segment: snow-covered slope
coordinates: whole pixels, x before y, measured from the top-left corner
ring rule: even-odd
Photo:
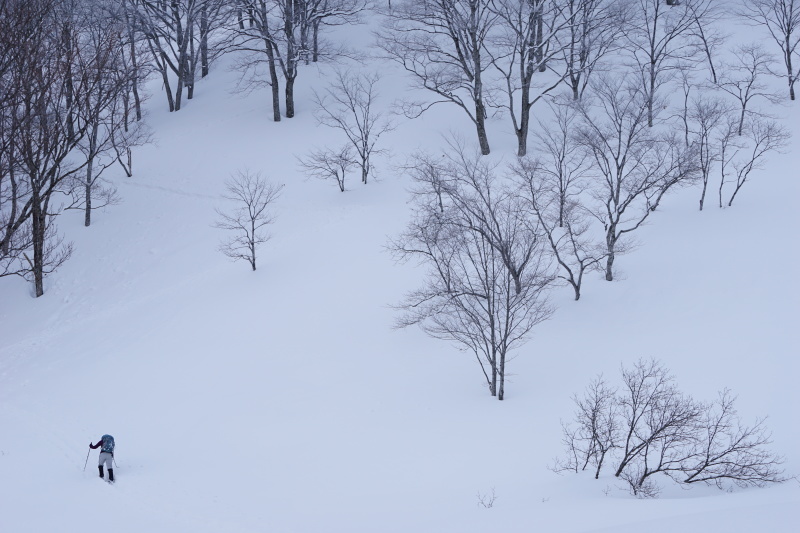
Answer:
[[[395,265],[384,249],[388,238],[402,229],[407,219],[407,181],[382,160],[379,179],[364,186],[352,178],[344,195],[332,184],[303,178],[293,157],[335,135],[315,125],[305,97],[326,78],[311,67],[300,76],[298,117],[276,124],[269,121],[267,94],[231,95],[233,77],[221,62],[182,112],[166,114],[157,84],[148,105],[157,143],[135,151],[135,177],[114,176],[125,203],[98,213],[89,229],[75,213],[59,217],[59,228],[76,244],[73,258],[47,281],[45,297],[34,299],[22,279],[0,279],[0,525],[2,532],[84,531],[107,526],[119,532],[283,532],[674,531],[795,531],[800,487],[794,480],[773,488],[725,493],[701,487],[688,492],[668,486],[659,500],[634,500],[616,480],[554,474],[546,468],[561,451],[560,420],[571,417],[571,397],[598,373],[615,374],[620,365],[646,356],[661,359],[676,375],[681,388],[703,400],[727,386],[739,395],[738,408],[746,421],[768,414],[776,452],[785,455],[788,475],[798,472],[798,390],[798,235],[798,135],[786,153],[772,158],[730,209],[696,210],[696,191],[684,190],[669,199],[639,236],[642,246],[617,262],[624,275],[615,283],[589,278],[581,302],[572,302],[569,288],[553,293],[558,309],[511,363],[505,402],[489,397],[474,359],[415,330],[393,331],[393,305],[422,275],[410,265]],[[218,254],[219,230],[212,227],[225,179],[236,169],[258,170],[284,186],[271,241],[263,247],[257,273]],[[473,134],[457,111],[443,108],[419,120],[404,123],[387,138],[398,159],[421,146],[434,146],[448,128]],[[117,485],[110,486],[97,480],[95,451],[83,471],[89,444],[105,432],[117,437]],[[515,143],[504,121],[496,120],[490,130],[495,151],[510,157]],[[403,89],[401,79],[386,71],[385,102]],[[788,125],[800,124],[797,105],[785,109]]]

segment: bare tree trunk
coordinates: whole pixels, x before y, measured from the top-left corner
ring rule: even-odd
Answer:
[[[536,53],[535,55],[537,64],[539,64],[539,72],[543,73],[547,71],[546,64],[543,60],[544,59],[543,36],[543,4],[544,0],[538,0],[539,4],[536,13]]]
[[[38,298],[44,294],[43,284],[44,272],[44,249],[46,229],[46,214],[42,208],[38,191],[34,190],[32,196],[32,241],[34,252],[34,258],[32,268],[34,277],[35,295]]]
[[[485,127],[485,108],[481,99],[476,99],[476,126],[479,143],[482,155],[486,155],[490,154],[490,148]]]
[[[208,47],[208,14],[207,7],[203,6],[201,10],[200,31],[200,35],[201,39],[200,43],[201,51],[201,77],[206,77],[209,72]]]
[[[194,26],[192,25],[189,29],[189,49],[186,64],[186,75],[187,95],[187,99],[190,100],[193,98],[194,85],[196,68],[196,60],[194,38]]]
[[[136,120],[140,121],[142,117],[141,100],[138,89],[139,73],[139,69],[133,23],[130,19],[130,15],[127,8],[125,10],[125,21],[129,44],[129,51],[132,69],[131,84],[131,91],[133,95],[136,114]]]
[[[606,281],[613,281],[613,264],[615,259],[616,237],[616,225],[611,224],[606,235],[606,241],[608,254],[606,262],[605,277]]]
[[[520,119],[519,128],[515,131],[518,139],[518,149],[517,153],[518,157],[524,157],[527,153],[527,142],[529,130],[530,116],[530,111],[532,106],[528,103],[530,95],[530,87],[528,83],[523,83],[521,89],[521,98]]]
[[[91,223],[92,199],[93,165],[97,148],[97,142],[99,126],[96,121],[92,126],[89,135],[88,157],[85,184],[85,218],[84,223],[85,227],[89,227]]]
[[[313,24],[313,39],[312,44],[313,48],[312,57],[312,62],[318,62],[319,52],[319,42],[318,38],[319,32],[320,20],[316,20]]]
[[[295,78],[286,78],[285,92],[285,96],[286,118],[293,118],[295,114],[294,101],[294,84]]]
[[[702,211],[704,207],[704,202],[707,190],[707,182],[704,182],[702,187],[701,196],[699,202],[699,210]]]
[[[485,127],[486,111],[485,105],[483,101],[483,95],[482,80],[480,64],[480,57],[478,54],[475,61],[475,79],[474,83],[475,107],[475,120],[478,138],[482,155],[487,155],[491,152]]]
[[[505,359],[505,351],[501,349],[499,368],[499,386],[497,398],[501,402],[504,398],[504,393]]]
[[[787,67],[789,88],[790,100],[795,101],[795,93],[794,86],[796,81],[794,76],[792,60],[792,54],[792,52],[785,53],[785,62]],[[790,39],[790,35],[786,35],[785,50],[791,50]]]
[[[167,97],[168,103],[169,111],[172,112],[176,111],[176,107],[171,88],[169,80],[169,77],[166,65],[166,52],[161,52],[162,57],[159,66],[159,70],[162,75],[162,79]]]
[[[272,57],[269,62],[269,69],[271,81],[272,102],[273,114],[273,120],[277,122],[281,121],[280,100],[279,80],[274,58]]]
[[[649,82],[647,98],[647,112],[648,126],[653,127],[653,119],[654,109],[653,111],[656,87],[656,66],[654,61],[651,61],[649,71]]]

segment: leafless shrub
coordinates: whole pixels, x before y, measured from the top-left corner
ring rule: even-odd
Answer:
[[[610,390],[601,377],[594,380],[581,398],[573,398],[578,407],[572,424],[564,424],[564,440],[567,458],[558,460],[563,470],[581,471],[591,464],[596,465],[595,478],[599,477],[606,456],[614,458],[614,476],[625,481],[634,495],[644,498],[656,497],[661,490],[654,476],[661,474],[680,484],[705,483],[723,489],[733,486],[758,486],[785,481],[780,465],[784,461],[766,448],[772,442],[761,418],[750,426],[742,424],[734,406],[735,397],[727,390],[722,391],[714,402],[702,403],[679,391],[673,375],[660,363],[654,360],[640,360],[629,368],[622,368],[622,384],[617,391]]]
[[[590,465],[595,466],[595,478],[598,478],[606,457],[618,444],[620,430],[617,420],[617,408],[615,404],[615,390],[609,388],[600,375],[589,384],[582,397],[572,396],[576,406],[574,426],[562,424],[563,434],[562,440],[567,450],[567,460],[560,463],[562,470],[568,469],[577,472],[584,470]]]
[[[490,493],[485,494],[477,493],[478,505],[487,509],[492,508],[497,498],[494,487],[492,488]]]
[[[357,165],[351,146],[345,145],[339,150],[325,149],[313,150],[305,157],[299,159],[300,165],[304,172],[311,176],[326,180],[331,179],[335,180],[341,192],[345,192],[345,178],[349,170]]]

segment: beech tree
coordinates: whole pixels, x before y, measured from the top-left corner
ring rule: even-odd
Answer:
[[[367,4],[365,0],[310,0],[302,2],[279,0],[239,0],[232,8],[236,13],[236,17],[229,17],[233,39],[227,48],[238,53],[236,68],[242,71],[244,85],[247,90],[266,86],[270,88],[272,101],[272,116],[274,121],[281,121],[280,98],[280,75],[284,81],[284,101],[286,118],[293,118],[295,113],[294,85],[301,65],[318,61],[320,57],[335,58],[345,53],[339,48],[329,44],[320,45],[320,27],[329,25],[356,24]]]
[[[398,320],[398,327],[417,325],[430,336],[453,342],[473,355],[479,363],[491,395],[500,400],[504,400],[506,365],[514,349],[520,346],[533,328],[553,312],[546,300],[546,290],[552,279],[550,263],[537,230],[526,218],[514,190],[503,185],[494,168],[476,156],[467,156],[461,146],[452,145],[453,152],[438,158],[423,154],[417,155],[408,168],[417,185],[412,219],[407,228],[390,246],[400,260],[418,260],[426,269],[427,275],[421,287],[409,292],[398,307],[403,314]]]
[[[15,2],[11,7],[25,13],[20,21],[30,25],[13,34],[25,37],[13,59],[9,73],[15,85],[13,102],[6,109],[6,121],[13,138],[8,144],[7,162],[13,175],[10,208],[3,216],[7,243],[29,243],[32,250],[32,259],[26,250],[18,250],[26,266],[15,271],[32,280],[37,298],[44,293],[44,277],[63,263],[72,252],[69,244],[62,245],[53,224],[54,218],[61,210],[59,196],[66,192],[67,185],[88,163],[73,157],[89,131],[90,122],[82,119],[82,97],[95,93],[98,81],[113,68],[114,54],[104,53],[82,42],[78,24],[62,19],[63,9],[74,5],[45,0],[30,2]],[[30,238],[17,239],[12,235],[23,228],[30,231]]]
[[[785,70],[784,77],[787,79],[790,99],[795,101],[795,83],[800,75],[800,3],[794,0],[749,0],[741,4],[739,10],[740,14],[754,25],[764,27],[780,50]]]
[[[704,16],[713,0],[685,0],[668,5],[660,0],[635,0],[632,4],[629,18],[625,28],[625,46],[633,65],[640,74],[642,87],[646,98],[648,126],[653,125],[658,90],[669,80],[669,75],[686,63],[693,59],[697,50],[689,37],[692,30]]]
[[[519,193],[530,213],[532,219],[537,221],[560,268],[558,276],[573,288],[576,300],[580,299],[584,274],[600,268],[600,263],[606,258],[607,250],[599,238],[603,235],[602,229],[582,202],[580,197],[587,192],[592,161],[588,153],[573,141],[571,127],[576,118],[574,107],[567,105],[555,105],[553,109],[556,120],[546,123],[539,122],[537,152],[541,154],[540,160],[521,159],[512,168],[513,176],[519,187]]]
[[[566,72],[565,80],[570,89],[575,100],[580,99],[589,83],[592,75],[609,53],[618,49],[620,36],[626,20],[626,10],[623,3],[616,0],[566,0],[561,3],[562,7],[562,17],[570,22],[565,30],[554,35],[560,44],[557,49],[561,51]]]
[[[693,143],[697,150],[698,168],[702,185],[699,203],[699,210],[703,210],[709,183],[715,166],[721,162],[720,137],[730,135],[732,123],[731,118],[732,107],[718,98],[702,95],[691,100],[687,107],[687,129],[689,133],[687,139],[687,145]]]
[[[396,62],[411,74],[415,86],[435,94],[433,102],[405,102],[404,111],[407,117],[417,117],[438,103],[452,103],[462,109],[475,126],[481,153],[486,156],[490,151],[485,123],[488,116],[486,98],[485,74],[491,63],[489,55],[485,51],[488,37],[495,27],[498,15],[490,8],[488,0],[431,0],[424,2],[403,0],[386,14],[386,22],[378,42],[388,58]]]
[[[210,62],[215,53],[209,47],[209,36],[221,24],[225,2],[221,0],[130,0],[128,7],[133,10],[132,16],[136,19],[136,27],[146,39],[156,70],[161,74],[170,112],[181,110],[183,90],[187,88],[187,99],[192,100],[198,65],[202,77],[207,75]],[[170,80],[171,75],[177,79],[174,94]]]
[[[742,136],[746,113],[753,100],[762,99],[774,104],[779,103],[779,97],[770,89],[769,84],[763,79],[770,74],[770,67],[774,58],[769,54],[757,43],[735,47],[733,51],[734,60],[727,64],[719,80],[718,87],[733,97],[739,105],[740,110],[737,134]]]
[[[215,223],[215,227],[227,231],[228,235],[222,242],[219,248],[222,253],[233,260],[246,260],[255,272],[257,264],[257,252],[260,245],[268,241],[271,236],[265,231],[266,227],[274,222],[273,205],[279,196],[283,186],[274,184],[266,180],[261,174],[244,171],[239,171],[226,180],[226,192],[222,197],[234,204],[229,208],[216,210],[219,220]]]
[[[126,32],[122,20],[90,3],[74,13],[79,19],[79,52],[75,57],[103,66],[99,69],[84,69],[91,77],[84,90],[74,95],[75,121],[86,124],[86,134],[77,147],[86,159],[85,173],[73,176],[70,192],[74,200],[66,209],[82,209],[84,213],[84,225],[89,227],[93,210],[118,202],[115,188],[102,179],[103,172],[118,160],[129,175],[132,170],[131,159],[131,147],[147,142],[149,137],[142,121],[130,121],[129,93],[138,83],[135,78],[139,75],[139,69],[130,63],[124,39]],[[128,156],[127,165],[121,160],[123,151]]]
[[[664,107],[627,75],[597,77],[592,85],[592,98],[582,100],[576,108],[581,121],[574,140],[592,157],[590,189],[593,200],[588,209],[603,224],[607,251],[605,277],[609,281],[613,280],[613,267],[616,255],[625,249],[624,238],[642,226],[664,197],[673,187],[693,180],[697,175],[697,160],[694,146],[687,146],[678,140],[668,124],[650,111]]]
[[[345,135],[354,152],[353,160],[361,170],[361,182],[366,184],[372,168],[372,159],[375,155],[386,153],[385,149],[377,147],[380,137],[394,128],[393,123],[375,106],[378,96],[377,85],[381,77],[374,73],[355,73],[344,70],[336,70],[332,82],[323,93],[314,93],[316,107],[315,116],[320,124],[339,130]]]
[[[563,16],[560,4],[552,0],[500,0],[490,3],[490,9],[498,15],[497,35],[491,40],[493,63],[503,77],[507,102],[504,107],[508,110],[518,142],[517,155],[521,157],[526,155],[528,147],[528,137],[531,111],[534,104],[558,87],[568,74],[560,62],[552,60],[562,55],[562,45],[556,36],[573,25],[573,19]]]
[[[752,116],[745,121],[744,132],[743,136],[738,134],[738,121],[730,121],[725,131],[720,136],[720,179],[718,193],[720,208],[724,205],[731,206],[734,200],[746,182],[751,178],[754,171],[762,168],[768,154],[772,152],[779,151],[787,144],[791,136],[789,132],[775,121],[771,119],[756,116]],[[724,195],[731,186],[732,190],[725,200]]]

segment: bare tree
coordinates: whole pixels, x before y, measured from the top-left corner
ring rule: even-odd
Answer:
[[[322,94],[314,92],[316,107],[315,116],[320,124],[340,130],[346,137],[355,152],[355,159],[361,171],[361,182],[366,184],[372,168],[372,156],[387,153],[385,149],[376,147],[382,135],[394,129],[393,123],[376,106],[378,95],[377,87],[380,77],[377,73],[355,73],[344,70],[336,70],[333,81]]]
[[[768,83],[764,82],[764,76],[770,75],[770,66],[774,60],[758,43],[748,45],[738,46],[732,51],[736,61],[726,65],[718,84],[719,88],[735,98],[740,107],[740,114],[737,134],[742,135],[746,113],[751,102],[756,99],[764,99],[776,105],[780,99],[770,88]]]
[[[441,103],[452,103],[461,108],[475,126],[482,155],[490,154],[490,149],[485,124],[488,115],[486,102],[487,90],[484,81],[484,75],[491,62],[485,51],[488,36],[495,26],[497,16],[489,7],[487,0],[431,0],[424,2],[404,0],[387,13],[387,21],[379,40],[379,45],[386,53],[387,57],[401,65],[412,77],[416,86],[436,94],[437,99],[432,102],[406,102],[404,109],[406,116],[417,117],[435,105]]]
[[[273,205],[279,196],[283,186],[270,183],[258,173],[254,174],[247,171],[239,171],[226,181],[226,193],[223,198],[234,203],[234,207],[230,210],[216,209],[219,219],[215,227],[231,232],[232,236],[225,239],[220,246],[220,251],[233,260],[247,260],[254,272],[256,268],[256,253],[259,246],[270,239],[270,235],[265,232],[266,227],[274,222]]]
[[[14,78],[16,85],[16,100],[6,117],[14,134],[9,157],[15,176],[17,201],[12,208],[15,216],[7,218],[6,227],[13,233],[22,227],[29,227],[31,234],[29,241],[33,250],[33,259],[24,252],[37,297],[44,293],[44,277],[65,261],[72,248],[68,245],[60,246],[52,221],[62,208],[57,199],[74,176],[88,164],[72,157],[89,130],[89,122],[78,119],[79,97],[91,93],[100,73],[106,73],[112,61],[112,54],[98,54],[80,42],[77,24],[65,24],[60,19],[59,5],[43,0],[26,3],[24,9],[37,10],[37,27],[25,29],[27,40],[14,61]]]
[[[766,418],[758,418],[752,426],[743,425],[734,404],[736,397],[726,388],[720,392],[716,401],[706,408],[698,437],[701,444],[685,462],[681,481],[688,484],[695,483],[713,484],[719,488],[724,488],[724,482],[729,481],[740,487],[753,486],[761,487],[769,483],[781,482],[785,480],[781,468],[782,458],[770,452],[765,448],[771,443],[770,436],[764,424]]]
[[[74,201],[66,209],[84,209],[84,226],[90,226],[92,210],[119,202],[115,188],[102,179],[103,172],[117,161],[121,162],[121,152],[128,154],[128,162],[122,166],[127,172],[131,171],[131,150],[133,146],[147,142],[148,136],[143,124],[139,121],[131,124],[129,120],[128,97],[131,87],[137,83],[135,78],[140,73],[127,62],[123,37],[126,33],[122,20],[90,3],[75,13],[80,17],[80,51],[76,56],[89,65],[83,69],[90,78],[83,93],[74,95],[75,120],[86,124],[86,134],[77,147],[87,160],[83,178],[74,175],[70,192]],[[91,69],[90,65],[96,65],[101,68]]]
[[[301,15],[303,22],[301,34],[301,47],[303,51],[303,56],[306,63],[310,61],[317,62],[322,54],[326,53],[325,47],[320,48],[320,29],[325,26],[337,26],[361,23],[361,13],[370,6],[370,0],[306,0],[300,3]]]
[[[640,227],[672,188],[695,178],[697,170],[694,146],[687,147],[677,139],[668,126],[657,122],[658,115],[650,116],[651,102],[648,94],[624,76],[617,76],[614,80],[604,76],[593,82],[593,99],[581,101],[577,108],[581,121],[575,140],[593,159],[591,191],[595,203],[590,207],[591,212],[604,226],[607,251],[605,274],[606,280],[613,281],[613,267],[616,254],[624,250],[623,238]],[[658,128],[647,127],[651,120]]]
[[[563,4],[563,17],[570,22],[565,32],[556,33],[556,39],[562,44],[558,47],[562,51],[566,72],[566,81],[571,90],[575,100],[580,99],[589,83],[592,73],[599,68],[604,58],[611,52],[618,48],[620,34],[625,24],[626,11],[623,7],[623,3],[616,0],[565,0]]]
[[[609,453],[619,446],[620,432],[621,428],[618,421],[618,408],[616,398],[616,390],[609,387],[602,376],[598,376],[587,387],[582,397],[573,394],[573,401],[576,407],[573,425],[562,423],[563,437],[562,441],[567,450],[568,457],[566,461],[556,460],[556,471],[571,470],[578,472],[586,469],[590,464],[594,466],[595,479],[599,478],[602,468]]]
[[[479,363],[492,395],[503,401],[507,363],[513,350],[521,344],[533,327],[551,314],[544,293],[552,278],[547,257],[543,252],[541,239],[525,222],[515,194],[500,184],[494,169],[477,157],[468,157],[462,152],[446,155],[440,160],[422,156],[412,173],[420,188],[416,192],[413,218],[406,231],[391,246],[400,259],[417,260],[427,267],[427,275],[422,287],[409,293],[399,307],[404,313],[398,321],[399,328],[417,324],[432,337],[452,341],[474,355]],[[517,266],[514,274],[507,266],[510,262]]]
[[[333,179],[337,182],[340,192],[345,192],[345,179],[347,174],[350,169],[358,165],[351,145],[346,144],[339,150],[325,149],[313,150],[305,157],[299,159],[300,166],[309,175],[322,179]]]
[[[280,0],[240,0],[231,8],[237,16],[228,18],[234,23],[230,29],[234,37],[227,49],[240,53],[235,67],[242,72],[244,85],[247,90],[266,86],[270,87],[272,98],[273,121],[281,121],[279,73],[283,75],[285,84],[284,91],[286,118],[292,118],[295,113],[294,86],[301,65],[312,60],[316,63],[321,57],[336,58],[344,54],[343,50],[328,44],[320,46],[320,27],[330,25],[354,24],[360,21],[360,15],[367,5],[364,0],[308,0],[303,2]],[[248,24],[244,23],[243,13],[247,14]]]
[[[187,90],[187,98],[192,100],[198,64],[201,66],[201,75],[205,76],[208,71],[209,57],[208,37],[218,26],[222,20],[224,2],[219,0],[132,0],[128,6],[134,10],[132,14],[136,19],[136,26],[145,37],[156,68],[161,75],[167,98],[170,111],[178,111],[181,107],[184,86]],[[170,74],[178,78],[173,95],[170,82]]]
[[[755,25],[764,27],[781,50],[781,54],[785,68],[785,77],[788,82],[790,99],[795,100],[794,85],[800,75],[800,4],[794,0],[749,0],[741,5],[740,14]]]
[[[536,223],[546,238],[552,252],[560,267],[558,278],[568,283],[573,289],[576,301],[580,299],[583,279],[587,272],[601,269],[600,264],[605,258],[607,253],[604,244],[595,239],[596,232],[592,231],[591,216],[579,202],[570,199],[562,208],[559,204],[559,191],[553,174],[546,170],[547,165],[536,161],[522,161],[513,169],[520,186],[520,193],[531,213],[531,217]]]
[[[539,122],[537,151],[543,155],[541,160],[520,160],[512,169],[515,181],[519,184],[521,195],[548,241],[556,260],[561,268],[558,277],[564,280],[573,288],[576,300],[580,299],[584,274],[599,268],[607,253],[603,244],[596,239],[603,234],[601,228],[593,229],[592,218],[580,199],[589,186],[589,174],[592,161],[589,154],[573,141],[571,128],[577,118],[575,109],[568,105],[551,106],[556,119],[548,123]]]
[[[775,121],[755,116],[747,119],[743,136],[738,136],[738,126],[730,125],[721,137],[720,142],[721,176],[719,188],[719,206],[723,207],[723,191],[728,183],[733,184],[733,190],[727,200],[727,206],[730,207],[738,193],[751,176],[752,172],[761,168],[765,161],[766,155],[775,151],[779,151],[787,144],[791,134]],[[735,132],[737,139],[733,138]]]
[[[718,83],[716,64],[718,52],[730,35],[722,30],[725,25],[721,23],[725,17],[725,5],[717,2],[699,3],[692,3],[688,6],[693,22],[687,33],[693,40],[700,52],[705,58],[711,79],[714,84]]]
[[[702,186],[698,209],[703,210],[709,182],[714,166],[722,161],[719,142],[719,134],[725,134],[727,128],[730,123],[728,119],[733,108],[720,99],[703,95],[692,99],[687,107],[687,129],[688,133],[687,144],[693,143],[697,151],[698,165]]]
[[[152,65],[142,59],[149,52],[143,35],[137,29],[136,6],[139,0],[119,0],[111,4],[104,6],[104,10],[115,23],[122,26],[120,55],[126,70],[129,74],[128,79],[129,85],[124,104],[125,114],[125,124],[141,121],[143,116],[142,105],[144,99],[141,89],[141,84],[151,74]],[[131,107],[135,117],[130,119]]]
[[[650,477],[659,473],[674,476],[681,472],[684,460],[692,454],[692,449],[695,444],[695,432],[703,414],[703,406],[678,390],[674,378],[664,366],[654,360],[645,361],[639,360],[632,369],[622,369],[623,384],[619,400],[622,434],[620,447],[622,455],[614,474],[628,482],[635,495],[650,496],[657,494],[654,486],[648,483]]]
[[[563,45],[555,36],[573,25],[573,20],[562,16],[562,9],[559,3],[552,0],[499,0],[489,3],[490,9],[498,15],[498,33],[491,43],[496,50],[492,52],[493,64],[501,74],[504,81],[507,102],[505,106],[511,118],[518,143],[517,156],[526,156],[528,145],[528,136],[531,110],[534,104],[559,86],[568,74],[559,62],[552,62],[553,58],[562,56]]]
[[[29,211],[26,201],[30,194],[29,185],[18,161],[17,134],[22,122],[16,119],[21,100],[23,80],[29,73],[23,66],[28,62],[29,48],[25,43],[33,43],[40,39],[40,30],[52,7],[51,2],[27,2],[20,0],[13,0],[0,3],[0,276],[22,274],[25,266],[18,261],[32,244]]]
[[[234,67],[242,72],[242,80],[248,90],[265,86],[270,87],[271,92],[273,121],[277,122],[281,120],[279,76],[279,68],[278,61],[280,56],[278,18],[274,11],[275,7],[264,0],[239,0],[235,8],[239,12],[238,23],[232,30],[234,36],[229,48],[240,54]],[[244,9],[249,15],[249,24],[245,26],[241,14]],[[265,67],[267,71],[267,78],[262,71]]]
[[[648,125],[653,125],[658,90],[669,80],[671,73],[692,59],[697,51],[688,35],[696,27],[698,19],[702,20],[713,0],[687,0],[668,6],[660,0],[635,0],[632,4],[631,15],[625,29],[626,48],[631,56],[634,65],[640,74],[642,87],[646,96]]]

